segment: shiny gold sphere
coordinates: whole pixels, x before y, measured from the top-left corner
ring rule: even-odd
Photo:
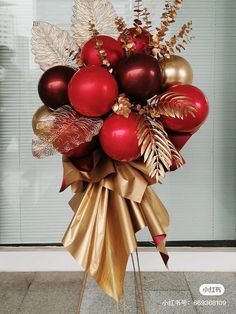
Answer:
[[[53,123],[53,119],[52,113],[53,111],[48,108],[48,107],[44,105],[39,108],[38,108],[33,117],[32,122],[32,127],[34,132],[37,136],[42,137],[46,136],[51,130]]]
[[[187,60],[182,57],[174,55],[173,55],[169,58],[161,59],[159,62],[160,66],[162,70],[162,74],[163,78],[162,85],[163,90],[165,90],[172,86],[179,84],[192,84],[193,76],[193,74],[192,69],[190,64]]]

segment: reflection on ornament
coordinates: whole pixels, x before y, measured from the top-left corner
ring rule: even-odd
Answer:
[[[169,58],[161,59],[159,62],[162,72],[163,79],[162,84],[162,89],[164,90],[172,86],[180,84],[191,84],[193,79],[193,74],[191,66],[187,60],[182,57],[174,55],[173,55]]]

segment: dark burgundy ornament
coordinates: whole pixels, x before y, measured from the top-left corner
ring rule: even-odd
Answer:
[[[159,93],[161,86],[161,71],[157,60],[153,57],[149,55],[143,54],[136,54],[130,56],[125,60],[121,62],[119,66],[116,70],[117,78],[120,86],[121,92],[123,92],[130,98],[134,100],[143,100],[148,99]]]
[[[47,106],[52,109],[56,109],[64,105],[70,104],[67,94],[68,84],[76,71],[72,68],[65,66],[55,66],[45,71],[40,80],[38,86],[38,92],[41,99],[43,103]]]

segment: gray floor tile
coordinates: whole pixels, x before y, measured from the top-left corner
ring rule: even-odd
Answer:
[[[171,272],[143,272],[142,274],[144,289],[147,290],[154,290],[152,291],[159,290],[188,290],[188,286],[185,277],[183,273]]]
[[[29,287],[34,277],[34,273],[0,273],[0,314],[13,314],[18,313],[18,310],[24,299],[27,293]]]
[[[236,313],[236,300],[235,296],[236,288],[236,277],[231,273],[216,272],[208,273],[200,273],[197,272],[193,273],[185,273],[186,279],[188,283],[191,292],[194,300],[204,300],[207,302],[211,300],[221,301],[225,300],[227,302],[226,306],[222,305],[215,305],[217,306],[209,305],[198,305],[197,308],[198,313],[221,314],[221,313],[234,314]],[[225,293],[221,296],[202,296],[199,291],[199,287],[205,283],[215,283],[222,284],[225,288]]]
[[[134,286],[133,273],[127,273],[126,275],[125,286],[124,288],[125,290],[124,296],[119,305],[112,299],[103,292],[92,279],[88,278],[88,284],[87,284],[81,309],[81,314],[98,314],[105,313],[103,314],[120,313],[134,314],[137,312],[136,307],[135,291]]]
[[[37,273],[22,304],[18,313],[23,314],[75,314],[78,301],[78,297],[81,285],[81,280],[82,274],[78,272],[64,273]]]
[[[149,314],[197,314],[196,310],[193,305],[191,295],[189,291],[173,291],[145,291],[145,300],[147,312]]]

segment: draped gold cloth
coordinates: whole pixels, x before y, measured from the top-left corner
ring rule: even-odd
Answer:
[[[127,163],[115,161],[103,155],[98,150],[93,154],[94,168],[89,172],[78,170],[67,158],[63,158],[64,175],[62,188],[61,191],[70,186],[75,194],[69,203],[74,212],[74,216],[63,238],[63,244],[72,255],[80,264],[96,281],[101,288],[109,295],[118,301],[123,296],[123,289],[126,266],[130,254],[136,249],[137,245],[135,234],[137,231],[147,226],[149,230],[165,264],[167,264],[168,259],[168,255],[165,248],[165,239],[167,232],[169,221],[169,217],[167,211],[159,199],[149,186],[151,184],[155,182],[147,176],[146,168],[143,162],[133,162]]]

